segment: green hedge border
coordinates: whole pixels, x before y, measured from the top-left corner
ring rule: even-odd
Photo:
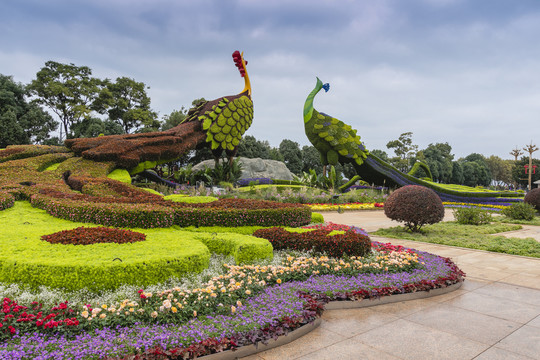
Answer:
[[[173,276],[177,277],[189,272],[199,272],[208,267],[210,254],[215,253],[234,256],[236,263],[250,262],[257,259],[273,257],[273,248],[268,241],[247,235],[224,233],[203,233],[184,231],[178,228],[158,229],[132,229],[147,235],[147,241],[125,244],[106,243],[87,245],[69,245],[51,244],[39,238],[44,234],[34,230],[31,225],[34,220],[38,223],[50,223],[51,233],[85,225],[57,219],[47,221],[48,215],[27,205],[0,213],[0,217],[17,216],[16,223],[11,225],[13,234],[6,231],[0,234],[0,283],[17,283],[36,288],[42,285],[70,290],[87,288],[91,291],[113,289],[125,284],[144,286],[165,281]],[[25,218],[30,219],[30,224],[26,223]],[[27,206],[29,213],[23,212]],[[15,211],[16,215],[8,212]]]
[[[138,228],[169,227],[173,225],[178,225],[182,227],[195,226],[287,226],[296,227],[309,224],[311,220],[311,211],[309,207],[293,205],[274,209],[221,208],[203,207],[169,207],[151,204],[99,203],[54,198],[44,194],[34,194],[30,199],[32,206],[45,210],[53,216],[72,221],[97,223],[108,226]]]

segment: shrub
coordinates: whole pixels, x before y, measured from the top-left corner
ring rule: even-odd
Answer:
[[[9,193],[0,192],[0,210],[3,210],[12,207],[14,204],[14,196]]]
[[[441,221],[444,217],[444,207],[441,200],[434,191],[426,187],[415,185],[410,185],[401,188],[393,192],[386,200],[384,206],[385,215],[390,219],[405,223],[405,227],[414,232],[419,231],[422,226],[428,224],[433,224]]]
[[[540,188],[535,188],[530,191],[526,194],[524,198],[524,202],[529,204],[536,208],[536,210],[540,211]]]
[[[531,220],[535,217],[535,213],[536,213],[535,209],[531,204],[523,202],[524,203],[517,203],[510,206],[502,210],[503,215],[515,220]]]
[[[312,212],[312,217],[311,221],[314,223],[324,223],[324,218],[322,214],[318,213]]]
[[[492,219],[491,217],[491,213],[481,209],[471,207],[473,208],[460,208],[454,209],[453,213],[456,220],[459,224],[470,225],[479,225],[486,224],[490,223]]]
[[[80,227],[70,230],[65,230],[48,235],[41,236],[41,239],[50,243],[55,244],[89,245],[99,243],[116,243],[121,244],[142,241],[146,240],[146,235],[144,234],[128,230],[117,229],[104,227]]]
[[[329,256],[334,257],[341,257],[345,254],[349,256],[364,256],[371,251],[371,242],[369,237],[362,233],[357,232],[352,229],[342,234],[328,235],[333,231],[329,229],[318,229],[300,233],[294,232],[290,232],[282,228],[275,227],[267,229],[261,229],[254,232],[253,236],[264,238],[269,240],[275,250],[286,249],[305,251],[314,251],[318,253],[325,253]]]

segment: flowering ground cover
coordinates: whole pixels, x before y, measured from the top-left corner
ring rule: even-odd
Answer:
[[[510,202],[506,203],[497,202],[491,203],[488,202],[484,203],[469,203],[457,202],[443,201],[443,205],[448,208],[462,208],[464,207],[469,208],[473,207],[474,208],[479,208],[483,210],[490,211],[496,211],[498,212],[514,204]]]
[[[306,204],[314,211],[327,211],[350,210],[370,210],[383,209],[384,205],[383,203],[349,203],[343,204],[321,203],[315,203],[311,204]]]
[[[333,259],[323,256],[286,256],[280,265],[230,265],[225,274],[211,278],[199,288],[191,289],[174,288],[155,293],[140,290],[136,297],[114,304],[87,304],[74,309],[76,315],[68,319],[71,325],[53,323],[47,328],[25,332],[16,327],[15,320],[5,324],[4,342],[0,344],[0,355],[7,359],[38,358],[78,358],[82,359],[127,358],[135,354],[144,354],[150,359],[159,358],[160,354],[168,354],[170,358],[194,357],[273,338],[312,321],[320,314],[322,304],[334,300],[358,300],[444,287],[462,281],[463,274],[451,261],[431,254],[374,242],[374,255],[364,258]],[[59,329],[65,330],[59,334],[53,335]],[[10,325],[15,331],[15,335],[11,334]]]

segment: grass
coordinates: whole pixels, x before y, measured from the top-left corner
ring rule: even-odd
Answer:
[[[531,220],[518,220],[510,218],[506,216],[494,217],[493,220],[494,221],[502,223],[518,224],[523,225],[527,225],[540,226],[540,216],[537,215],[536,217]]]
[[[483,225],[463,225],[453,222],[442,223],[426,226],[421,233],[412,233],[404,229],[404,227],[394,227],[385,229],[381,229],[373,233],[373,235],[431,243],[475,249],[515,255],[534,257],[540,257],[540,243],[534,239],[530,238],[509,238],[502,236],[494,236],[493,234],[521,229],[521,225],[516,225],[499,223]]]

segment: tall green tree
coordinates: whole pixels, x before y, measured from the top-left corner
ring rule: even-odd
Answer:
[[[505,160],[497,156],[493,155],[485,159],[488,167],[492,176],[493,181],[500,187],[505,187],[513,183],[512,174],[512,168],[514,161],[512,160]]]
[[[77,123],[72,126],[72,131],[73,137],[77,138],[84,137],[88,138],[91,137],[96,137],[102,135],[114,135],[125,134],[122,126],[116,122],[109,119],[103,120],[99,118],[93,117],[88,117]]]
[[[11,76],[7,76],[0,74],[0,148],[4,148],[9,145],[39,143],[41,143],[49,138],[49,133],[57,127],[57,124],[52,117],[37,104],[26,100],[27,91],[24,85],[15,82]]]
[[[321,155],[315,147],[311,145],[306,145],[301,148],[303,166],[302,167],[302,172],[309,172],[310,169],[313,169],[318,174],[322,173],[322,168],[323,166],[321,160]]]
[[[488,186],[491,184],[492,178],[490,171],[485,158],[483,155],[477,153],[473,153],[462,159],[460,159],[463,168],[464,184],[468,186]]]
[[[249,135],[245,135],[238,146],[238,150],[237,155],[239,157],[253,158],[270,159],[270,152],[271,148],[268,141],[261,141],[257,140],[254,136]]]
[[[525,165],[529,165],[529,156],[524,156],[516,162],[512,161],[514,164],[512,168],[512,177],[515,182],[522,188],[526,189],[528,186],[528,173],[525,172]],[[532,164],[537,166],[535,170],[533,170],[532,178],[532,182],[540,180],[540,159],[532,158]]]
[[[385,151],[377,149],[370,150],[370,152],[373,155],[386,162],[389,162],[389,157],[387,153]]]
[[[157,120],[157,113],[151,110],[150,105],[151,101],[145,90],[149,88],[142,82],[138,82],[133,79],[126,77],[118,77],[115,82],[106,80],[97,100],[94,105],[97,110],[106,111],[111,120],[119,122],[123,127],[125,133],[129,133],[142,127],[151,131],[157,130],[160,124]]]
[[[71,126],[76,123],[89,116],[92,110],[91,107],[99,92],[102,81],[92,77],[91,69],[85,66],[78,67],[73,64],[64,64],[53,61],[48,61],[42,69],[36,74],[36,78],[29,84],[28,88],[31,94],[37,97],[36,102],[47,107],[60,118],[61,124],[60,133],[66,136],[71,136],[70,131]]]
[[[453,165],[452,164],[454,157],[451,153],[452,147],[447,143],[438,143],[434,144],[430,144],[424,149],[421,152],[423,156],[423,160],[430,168],[434,181],[443,183],[447,183],[451,182],[452,178]]]
[[[180,110],[174,110],[168,115],[164,115],[161,130],[163,131],[168,130],[178,125],[185,119],[187,114],[187,109],[186,110],[183,106]]]
[[[460,161],[453,161],[452,164],[452,172],[451,181],[449,181],[453,184],[462,184],[464,183],[464,179],[463,168]]]
[[[412,141],[412,132],[405,132],[400,135],[398,139],[390,141],[386,145],[388,149],[393,149],[396,156],[390,159],[390,163],[394,166],[399,170],[403,172],[408,172],[412,165],[410,160],[415,156],[418,150],[418,145],[414,145]]]
[[[288,139],[283,139],[279,146],[279,150],[282,155],[284,159],[284,162],[287,167],[292,173],[297,175],[301,173],[303,167],[302,154],[298,143]]]

